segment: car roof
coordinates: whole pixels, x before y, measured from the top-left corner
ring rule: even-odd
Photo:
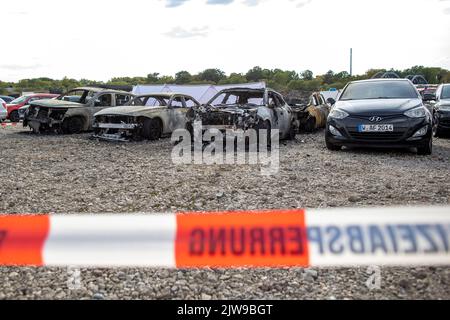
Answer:
[[[178,95],[187,97],[191,97],[191,98],[193,97],[187,94],[175,92],[161,92],[159,93],[151,93],[139,95],[136,97],[140,97],[157,96],[170,98],[173,96]]]
[[[119,90],[108,89],[97,87],[79,87],[75,88],[68,91],[80,90],[84,90],[91,91],[96,93],[100,92],[117,93],[121,93],[132,94],[128,92]]]
[[[352,83],[357,83],[374,82],[388,82],[392,81],[401,82],[412,82],[408,79],[402,78],[377,78],[375,79],[360,80],[354,81],[349,82]]]
[[[44,93],[34,93],[32,94],[24,95],[28,97],[41,96],[58,96],[58,94]]]

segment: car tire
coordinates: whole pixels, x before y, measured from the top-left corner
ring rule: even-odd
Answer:
[[[436,128],[435,132],[434,133],[434,137],[438,138],[439,137],[441,136],[441,132],[439,128]]]
[[[84,124],[83,119],[79,117],[72,117],[65,119],[62,124],[62,132],[65,134],[77,134],[82,132]]]
[[[258,149],[259,147],[259,131],[263,130],[267,130],[267,145],[270,149],[271,145],[271,126],[269,121],[267,120],[265,121],[261,121],[258,123],[257,130],[257,134],[258,134],[257,138],[258,144]]]
[[[337,151],[341,150],[342,147],[334,144],[329,141],[327,137],[325,139],[327,149],[331,151]]]
[[[296,129],[295,124],[296,123],[292,122],[290,128],[290,130],[288,135],[288,139],[291,140],[295,140],[296,135],[297,131],[297,127]]]
[[[20,121],[20,117],[18,112],[19,111],[15,110],[11,112],[9,116],[9,120],[14,123],[16,123]]]
[[[431,155],[432,153],[432,139],[431,137],[427,145],[423,146],[421,146],[417,147],[417,154],[420,155]]]
[[[157,119],[145,119],[143,125],[142,133],[143,137],[149,140],[159,140],[162,134],[162,127],[161,122]]]

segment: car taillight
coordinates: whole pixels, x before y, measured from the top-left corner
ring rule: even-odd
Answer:
[[[2,105],[5,110],[7,110],[7,106],[5,102],[3,102]]]

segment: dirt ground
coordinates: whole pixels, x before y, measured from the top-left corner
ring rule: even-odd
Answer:
[[[205,210],[350,207],[432,205],[448,205],[450,201],[450,138],[435,139],[433,156],[417,156],[413,150],[379,150],[357,149],[334,152],[326,150],[323,131],[312,134],[297,135],[296,140],[280,143],[280,170],[278,174],[266,177],[261,175],[259,166],[243,165],[174,165],[171,160],[172,144],[168,138],[159,141],[118,144],[90,140],[88,134],[70,136],[34,135],[20,127],[0,129],[0,212],[15,213],[53,212],[60,213],[106,213],[161,212],[184,210]],[[381,289],[369,290],[365,283],[368,278],[367,268],[313,269],[197,270],[137,269],[81,269],[81,288],[69,289],[67,282],[71,271],[63,268],[0,268],[0,299],[17,298],[155,299],[285,299],[350,299],[427,298],[450,299],[450,268],[423,267],[419,268],[381,268]]]

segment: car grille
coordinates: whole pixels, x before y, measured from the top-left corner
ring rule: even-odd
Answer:
[[[349,131],[350,136],[354,139],[358,140],[367,141],[394,141],[399,140],[403,137],[404,133],[405,132],[365,132]]]
[[[97,121],[101,123],[121,124],[122,123],[128,124],[132,124],[136,122],[134,118],[135,117],[124,116],[106,115],[107,116],[103,116],[97,117]]]
[[[234,114],[219,112],[208,112],[210,113],[205,113],[201,114],[201,118],[203,126],[204,125],[232,125],[237,123],[238,121],[238,115]]]
[[[37,119],[46,119],[48,115],[48,109],[46,108],[40,108],[36,116]]]

